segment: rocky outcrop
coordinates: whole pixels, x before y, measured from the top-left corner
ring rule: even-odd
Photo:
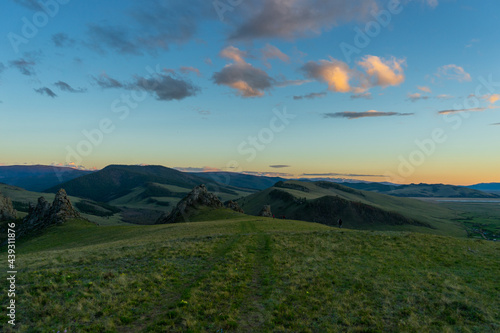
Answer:
[[[14,220],[17,216],[17,212],[14,209],[11,201],[9,197],[4,197],[0,192],[0,221]]]
[[[18,236],[21,236],[38,232],[52,225],[56,225],[64,223],[67,219],[80,217],[80,215],[73,207],[64,189],[60,189],[57,193],[52,205],[43,197],[39,198],[36,206],[30,205],[29,213],[18,226]]]
[[[269,205],[264,205],[260,212],[259,212],[258,216],[267,217],[273,217],[273,215],[271,211],[271,206]]]
[[[226,207],[232,210],[240,213],[244,213],[243,209],[235,202],[231,200],[230,200],[225,203],[225,205]]]
[[[203,184],[196,187],[184,198],[180,201],[170,214],[165,214],[160,217],[156,222],[156,224],[163,224],[183,222],[194,212],[203,206],[216,209],[224,207],[222,203],[217,196],[212,193],[208,192],[207,188]]]

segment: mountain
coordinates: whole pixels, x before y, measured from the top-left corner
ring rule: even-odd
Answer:
[[[213,181],[231,186],[250,189],[261,190],[268,188],[272,186],[277,182],[286,180],[286,179],[278,177],[257,176],[253,175],[244,174],[228,172],[202,172],[200,173],[191,173],[194,175]]]
[[[468,187],[450,185],[436,184],[421,184],[399,185],[397,186],[378,183],[342,183],[342,185],[352,188],[361,190],[370,191],[401,197],[435,197],[458,198],[500,198],[500,196],[496,194],[484,192],[474,188]],[[491,188],[495,188],[493,185]]]
[[[23,166],[18,165],[14,166],[0,166],[0,182],[9,185],[20,187],[30,191],[36,191],[38,192],[76,178],[92,173],[92,171],[80,170],[67,167],[43,166],[44,165]]]
[[[495,194],[500,194],[500,183],[479,183],[481,184],[470,185],[472,186],[467,186],[468,188],[477,190],[485,192],[494,192],[492,193],[498,192]]]
[[[55,193],[61,187],[65,188],[68,194],[71,195],[89,199],[99,202],[109,202],[133,194],[133,198],[142,200],[156,197],[173,197],[179,200],[194,187],[201,184],[205,184],[210,192],[214,192],[222,196],[227,196],[231,199],[241,196],[238,188],[224,185],[197,176],[161,166],[139,166],[111,165],[101,170],[50,188],[45,191]]]
[[[270,205],[274,215],[280,218],[295,219],[331,225],[336,225],[338,218],[342,218],[345,227],[358,229],[381,230],[406,230],[448,235],[464,236],[466,232],[457,224],[449,221],[457,216],[453,211],[435,204],[408,198],[401,198],[372,192],[353,189],[339,184],[328,182],[314,182],[287,181],[277,183],[272,187],[241,199],[237,201],[245,212],[252,215],[257,215],[264,205]]]

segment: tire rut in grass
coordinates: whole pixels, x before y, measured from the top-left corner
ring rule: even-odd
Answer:
[[[208,264],[197,272],[195,276],[183,289],[179,291],[179,297],[173,302],[163,305],[161,310],[156,314],[154,319],[148,317],[148,321],[154,322],[145,329],[148,331],[157,331],[158,329],[162,329],[165,324],[169,325],[170,324],[168,319],[175,319],[172,317],[177,317],[178,313],[177,309],[188,303],[193,290],[201,285],[203,281],[207,278],[217,265],[224,260],[226,255],[231,251],[240,240],[243,233],[247,232],[247,225],[242,221],[240,232],[237,234],[231,236],[223,243],[216,247],[211,256],[208,257]],[[182,323],[176,321],[175,323],[177,327],[182,327]]]
[[[253,251],[250,248],[249,255],[253,252],[254,260],[251,286],[249,286],[248,295],[245,302],[240,306],[240,314],[239,331],[246,332],[256,332],[265,330],[266,323],[268,323],[271,304],[269,304],[269,298],[275,281],[274,280],[272,261],[271,236],[259,230],[254,237]],[[256,229],[255,225],[253,222],[251,228]]]

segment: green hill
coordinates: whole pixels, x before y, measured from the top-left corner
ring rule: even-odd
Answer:
[[[500,273],[499,243],[413,233],[344,230],[307,222],[241,216],[217,221],[149,226],[98,226],[77,220],[50,229],[43,236],[17,241],[16,322],[15,331],[7,322],[8,316],[0,316],[0,331],[7,332],[222,332],[498,332],[500,328],[500,306],[498,277]],[[1,294],[0,301],[4,310],[8,301],[6,292]],[[6,248],[0,250],[6,258]]]
[[[437,184],[420,184],[400,185],[396,186],[377,183],[343,183],[343,185],[356,189],[379,192],[380,193],[396,196],[405,197],[430,197],[463,198],[499,198],[500,196],[494,193],[483,192],[482,190],[461,186]]]
[[[194,186],[204,183],[210,191],[236,197],[240,194],[237,189],[186,173],[161,166],[137,166],[111,165],[99,171],[70,181],[49,189],[45,191],[51,193],[55,192],[60,188],[65,188],[68,194],[101,202],[108,202],[130,194],[138,187],[145,187],[140,191],[151,190],[150,183],[154,183],[175,186],[179,188],[191,190]]]
[[[404,230],[466,237],[465,229],[460,225],[451,221],[452,219],[458,217],[454,211],[436,204],[408,198],[402,198],[366,191],[357,190],[334,183],[328,182],[314,182],[287,181],[281,182],[268,189],[248,196],[237,201],[246,213],[256,215],[264,205],[271,205],[272,211],[276,216],[321,223],[329,225],[335,225],[338,218],[342,218],[345,226],[349,228],[377,230]]]

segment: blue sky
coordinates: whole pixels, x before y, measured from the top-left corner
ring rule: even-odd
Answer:
[[[0,22],[0,163],[72,165],[87,168],[101,168],[109,164],[158,164],[188,170],[222,170],[286,176],[315,176],[399,182],[434,182],[460,184],[499,181],[500,103],[500,79],[498,35],[500,4],[494,1],[413,0],[401,1],[358,0],[350,1],[305,0],[231,1],[146,1],[9,0],[2,3],[3,18]]]

